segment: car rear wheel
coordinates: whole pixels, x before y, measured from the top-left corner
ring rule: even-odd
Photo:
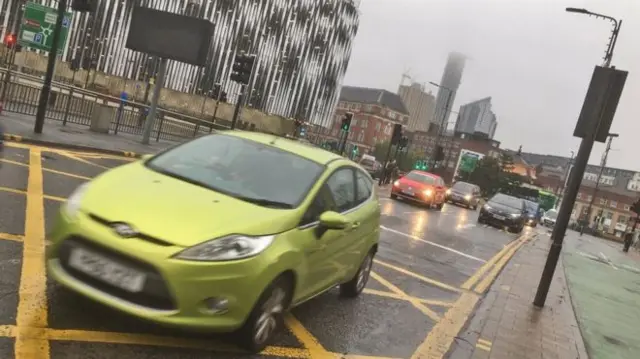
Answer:
[[[260,352],[267,346],[274,335],[283,326],[285,313],[289,306],[291,298],[292,286],[291,280],[286,276],[280,276],[263,292],[245,323],[238,333],[238,339],[241,347],[251,352],[256,353]]]
[[[349,281],[340,285],[340,295],[344,297],[351,298],[357,297],[365,288],[369,278],[374,256],[374,252],[370,251],[365,258],[361,264],[355,276]]]

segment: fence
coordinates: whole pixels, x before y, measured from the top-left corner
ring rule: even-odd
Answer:
[[[90,126],[94,111],[100,106],[112,108],[114,113],[110,123],[110,132],[116,134],[120,132],[138,135],[142,134],[148,110],[148,105],[125,100],[59,83],[54,83],[47,106],[45,118],[61,122],[64,126],[68,123]],[[152,136],[157,142],[161,139],[179,141],[210,133],[214,130],[223,130],[229,128],[228,121],[198,118],[164,109],[158,108],[156,120],[152,129]],[[20,74],[13,74],[9,77],[4,71],[0,77],[0,97],[3,101],[3,111],[36,116],[42,83],[41,78]],[[240,122],[238,128],[249,129],[249,124]]]

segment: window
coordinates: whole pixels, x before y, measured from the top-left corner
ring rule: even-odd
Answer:
[[[371,105],[365,105],[364,110],[364,111],[369,112],[371,112],[373,108],[373,106]]]
[[[372,181],[363,173],[357,169],[356,174],[356,183],[357,187],[356,200],[357,204],[363,203],[368,199],[369,199],[372,193],[373,189],[372,190],[373,185]]]
[[[617,208],[617,201],[612,201],[614,200],[610,201],[610,207],[615,208]]]
[[[309,207],[305,213],[301,222],[301,225],[306,225],[318,221],[321,214],[325,212],[333,209],[333,203],[331,198],[331,194],[326,184],[320,189],[320,190]]]
[[[607,201],[606,199],[602,198],[600,200],[600,204],[602,205],[606,205]]]
[[[593,195],[588,195],[587,200],[587,201],[591,201],[593,197],[591,196]]]
[[[354,177],[352,168],[342,168],[333,173],[327,182],[327,184],[332,195],[338,212],[344,212],[354,207],[356,202]]]
[[[577,199],[581,199],[582,195],[583,194],[579,193],[577,195]]]
[[[625,203],[624,208],[625,211],[630,211],[630,205],[626,205]]]
[[[395,112],[389,111],[389,118],[393,120],[395,120],[397,118],[397,114]]]

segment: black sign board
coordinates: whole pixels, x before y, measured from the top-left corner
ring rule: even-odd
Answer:
[[[205,66],[214,29],[213,25],[209,20],[176,14],[144,7],[136,6],[133,10],[126,44],[126,48],[167,59],[174,60],[198,66]]]
[[[596,134],[595,141],[602,142],[606,142],[616,109],[625,84],[628,72],[606,67],[596,66],[583,105],[573,136],[583,138]]]

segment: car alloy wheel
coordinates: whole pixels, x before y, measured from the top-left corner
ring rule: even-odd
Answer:
[[[359,293],[363,290],[367,283],[370,275],[370,271],[372,266],[372,257],[369,253],[365,259],[361,266],[357,275],[357,279],[356,288]]]
[[[286,307],[286,293],[284,289],[280,287],[274,287],[267,300],[261,305],[261,311],[254,327],[255,329],[253,339],[256,344],[261,346],[266,343],[275,331],[277,330],[279,318],[283,315]]]

